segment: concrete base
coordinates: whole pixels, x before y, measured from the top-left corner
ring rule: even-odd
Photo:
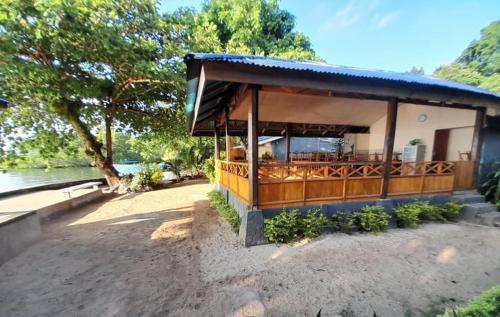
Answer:
[[[41,229],[38,214],[34,211],[29,211],[27,212],[13,212],[12,217],[0,223],[0,265],[19,254],[38,240],[41,235]]]
[[[93,202],[104,196],[102,189],[96,189],[85,194],[78,196],[72,198],[49,206],[38,209],[37,212],[39,216],[41,221],[45,221],[49,219],[62,214],[69,211],[74,208],[79,207],[88,203]]]
[[[264,227],[264,219],[263,214],[261,210],[249,210],[243,215],[239,231],[239,236],[240,240],[245,247],[259,245],[268,243],[267,239],[265,238],[263,229]]]

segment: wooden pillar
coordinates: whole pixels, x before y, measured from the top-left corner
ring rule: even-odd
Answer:
[[[392,162],[394,142],[396,127],[397,112],[398,108],[398,103],[396,99],[393,99],[388,102],[387,108],[385,136],[384,142],[383,157],[383,174],[381,196],[383,199],[387,197],[389,181],[392,166]]]
[[[249,207],[253,209],[258,209],[258,137],[258,110],[259,88],[256,86],[251,86],[251,104],[248,110],[248,161],[249,199]]]
[[[290,162],[290,138],[289,127],[287,124],[285,135],[285,160],[288,165]]]
[[[483,140],[483,129],[486,117],[486,108],[479,108],[476,112],[476,116],[475,121],[473,137],[471,152],[471,160],[474,162],[473,175],[471,175],[472,179],[473,189],[478,187],[477,181],[478,183],[478,176],[481,157],[481,153]]]
[[[226,112],[225,125],[225,141],[226,157],[226,161],[231,161],[231,141],[229,133],[228,120],[229,122],[227,113]]]
[[[220,158],[220,146],[219,131],[216,125],[214,135],[214,145],[215,143],[214,152],[214,158],[217,160],[221,159]]]

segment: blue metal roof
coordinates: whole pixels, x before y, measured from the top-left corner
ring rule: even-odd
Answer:
[[[451,81],[439,79],[431,76],[416,75],[409,73],[401,73],[386,71],[340,66],[333,65],[325,63],[310,61],[298,61],[260,56],[246,55],[223,54],[205,53],[189,53],[186,57],[204,61],[215,61],[258,66],[268,68],[274,68],[294,70],[318,73],[364,78],[384,80],[412,84],[431,86],[459,90],[465,92],[469,92],[494,97],[500,99],[500,95],[490,91],[469,85]]]

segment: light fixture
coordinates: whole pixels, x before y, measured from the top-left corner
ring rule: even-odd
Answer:
[[[428,117],[426,114],[420,114],[418,117],[417,121],[419,122],[423,122],[427,121]]]

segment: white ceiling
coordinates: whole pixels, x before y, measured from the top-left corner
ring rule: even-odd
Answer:
[[[361,126],[369,126],[376,121],[383,117],[386,113],[386,101],[365,100],[359,99],[320,96],[269,91],[259,91],[259,121],[300,123],[321,124],[331,124]],[[240,104],[234,108],[230,115],[230,119],[237,120],[247,120],[247,110],[250,103],[250,98],[248,93]]]

